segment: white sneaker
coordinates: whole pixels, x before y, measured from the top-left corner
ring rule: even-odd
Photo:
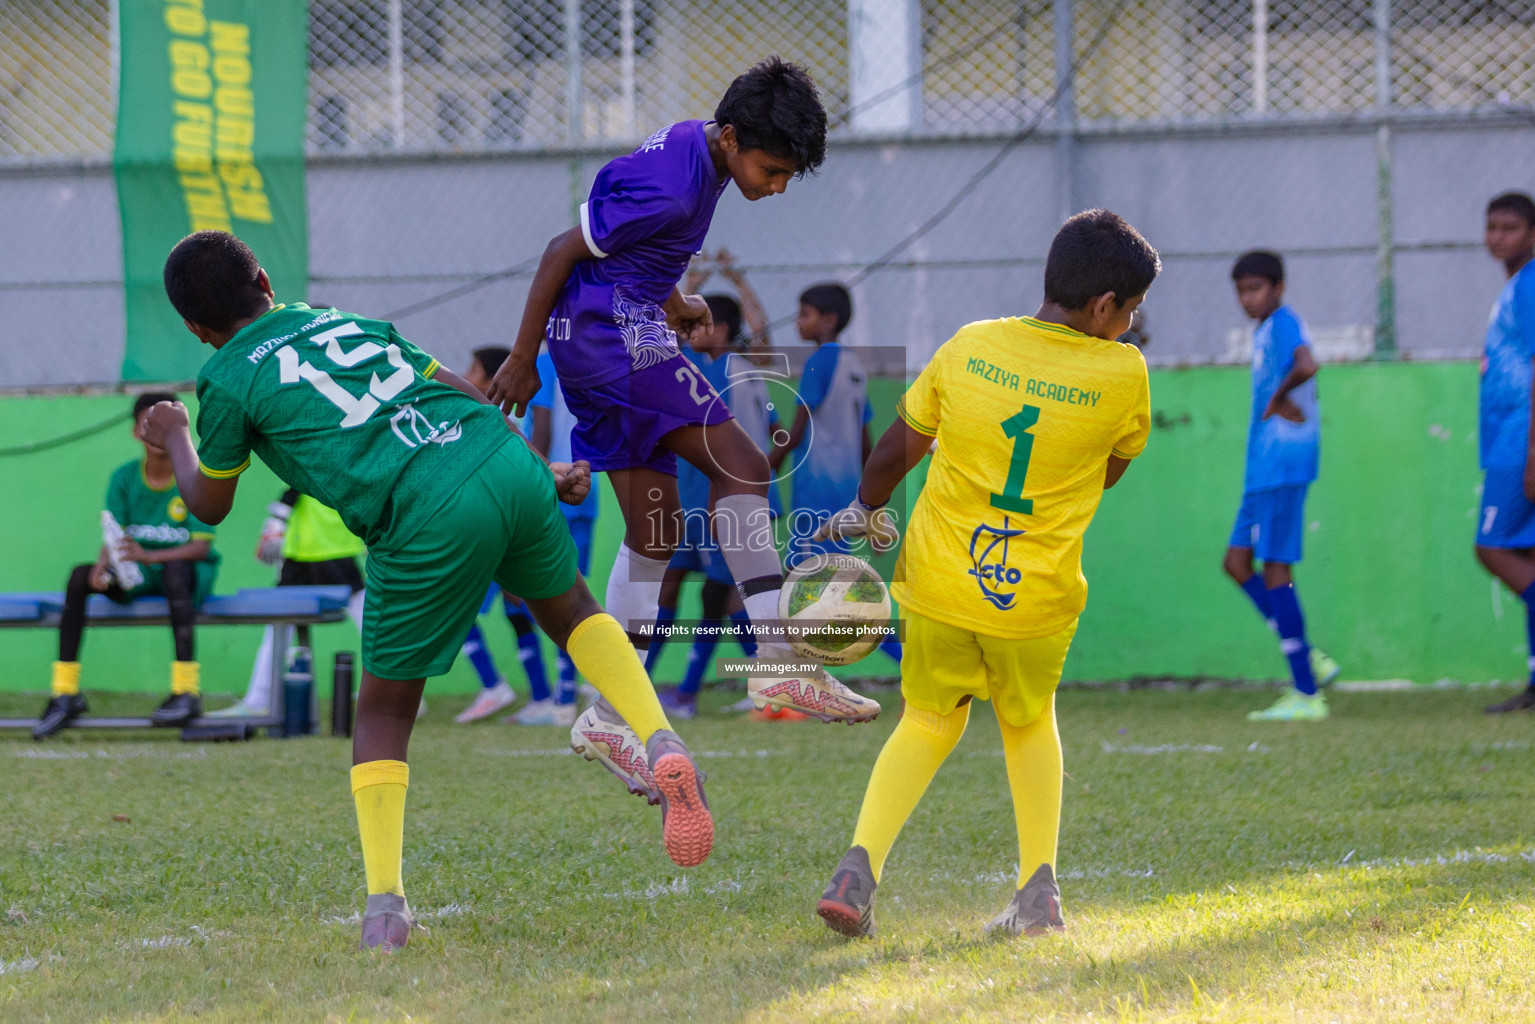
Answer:
[[[651,771],[645,746],[630,727],[602,700],[577,717],[571,732],[571,748],[587,759],[596,761],[621,780],[632,794],[645,796],[651,805],[660,803],[660,795]]]
[[[768,707],[793,710],[828,723],[840,721],[849,724],[871,721],[881,712],[879,703],[856,693],[822,669],[818,674],[784,678],[754,677],[748,679],[748,694],[757,710]]]
[[[455,717],[455,723],[466,724],[485,719],[515,704],[517,698],[515,693],[505,680],[501,679],[496,686],[489,688],[482,688],[471,705]]]
[[[504,721],[526,726],[540,726],[547,725],[571,727],[576,720],[578,709],[575,703],[559,704],[552,697],[531,702],[514,714],[506,717]]]

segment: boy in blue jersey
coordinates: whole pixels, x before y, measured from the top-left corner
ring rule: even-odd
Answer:
[[[1485,243],[1489,253],[1503,264],[1508,279],[1494,304],[1485,336],[1480,389],[1480,464],[1485,474],[1475,551],[1480,563],[1526,602],[1530,656],[1530,684],[1514,697],[1484,708],[1489,714],[1535,709],[1535,550],[1535,464],[1531,460],[1532,361],[1535,352],[1535,203],[1528,195],[1512,191],[1493,198],[1486,210]]]
[[[769,460],[776,470],[792,452],[793,507],[787,560],[791,569],[813,553],[847,552],[846,542],[810,540],[816,528],[834,512],[847,506],[855,494],[863,467],[872,446],[868,425],[873,416],[867,395],[867,375],[854,350],[842,346],[837,339],[852,319],[851,293],[839,283],[821,283],[806,289],[800,296],[796,327],[801,339],[819,346],[805,364],[800,383],[795,419],[783,444],[776,448]]]
[[[551,358],[547,352],[540,352],[536,363],[542,382],[538,391],[530,402],[531,426],[529,434],[532,445],[550,461],[559,462],[571,459],[571,436],[575,422],[561,392]],[[573,725],[577,714],[578,672],[567,652],[559,649],[557,656],[559,667],[558,684],[553,694],[535,692],[533,701],[506,720],[523,725],[554,725],[568,728]],[[570,535],[576,546],[578,570],[583,577],[590,575],[593,534],[599,510],[598,490],[594,487],[578,505],[561,504]]]
[[[869,426],[873,413],[868,398],[866,372],[855,351],[837,340],[852,318],[851,295],[843,285],[831,282],[814,285],[800,295],[796,327],[801,339],[819,346],[805,364],[800,383],[795,421],[769,459],[776,470],[792,452],[793,510],[790,517],[787,562],[792,570],[814,554],[844,553],[850,550],[846,541],[812,539],[816,527],[834,512],[847,506],[856,496],[859,479],[872,447]],[[891,636],[882,642],[879,649],[899,663],[902,656],[901,644]]]
[[[705,474],[685,463],[678,465],[678,492],[683,515],[683,541],[673,553],[660,589],[657,633],[651,638],[646,660],[647,672],[652,672],[667,639],[668,627],[675,619],[682,581],[692,572],[703,573],[702,612],[682,682],[677,687],[657,689],[664,710],[682,719],[695,717],[704,674],[720,638],[727,615],[747,657],[755,657],[756,645],[746,627],[750,625],[728,564],[710,532],[709,515],[710,484]],[[723,276],[735,283],[742,296],[742,303],[722,293],[705,296],[713,323],[694,347],[683,345],[682,353],[694,363],[738,421],[765,452],[779,424],[760,372],[733,351],[742,346],[743,306],[751,311],[753,340],[765,345],[769,343],[769,326],[753,291],[723,249],[717,258]],[[769,513],[775,519],[782,513],[776,483],[768,491]],[[708,275],[690,271],[689,284],[696,288]]]
[[[527,606],[516,596],[493,585],[487,591],[479,611],[481,617],[492,612],[497,594],[501,596],[505,616],[515,635],[519,661],[528,680],[530,697],[533,702],[550,699],[550,695],[540,638]],[[469,707],[454,718],[457,723],[466,724],[486,719],[513,705],[517,695],[498,671],[477,619],[470,629],[462,649],[481,682],[481,690]],[[510,351],[497,345],[475,349],[464,379],[482,392]],[[518,423],[518,428],[527,436],[526,421]]]
[[[1271,251],[1252,251],[1241,256],[1232,267],[1232,279],[1244,312],[1258,323],[1253,336],[1251,417],[1247,447],[1244,493],[1222,567],[1247,594],[1268,625],[1280,636],[1280,647],[1289,664],[1293,685],[1271,708],[1249,713],[1248,720],[1319,720],[1328,717],[1327,701],[1317,687],[1338,675],[1337,666],[1307,644],[1304,619],[1293,581],[1292,566],[1301,560],[1306,491],[1318,472],[1320,425],[1315,378],[1318,368],[1305,324],[1284,301],[1284,269],[1281,257]],[[1261,577],[1253,569],[1254,553],[1265,562]]]
[[[536,354],[544,337],[576,424],[572,453],[609,477],[626,523],[626,534],[609,578],[607,603],[641,646],[640,631],[655,621],[665,568],[680,536],[676,464],[679,456],[709,477],[713,502],[711,525],[760,639],[760,654],[776,662],[796,662],[776,613],[783,577],[769,516],[767,459],[692,363],[678,352],[678,334],[690,340],[713,322],[705,301],[676,287],[692,257],[702,246],[718,200],[732,180],[749,201],[781,194],[791,179],[815,170],[825,158],[826,115],[815,86],[804,69],[774,57],[753,67],[732,82],[710,121],[685,121],[660,128],[632,153],[611,161],[599,171],[580,213],[580,224],[551,240],[534,275],[513,351],[491,384],[490,399],[519,414],[539,388]],[[787,670],[750,677],[748,689],[757,704],[793,707],[827,721],[869,721],[879,713],[879,704],[852,692],[822,670],[802,673]],[[634,775],[603,755],[611,735],[628,739],[628,726],[602,701],[578,718],[571,741],[636,790]]]

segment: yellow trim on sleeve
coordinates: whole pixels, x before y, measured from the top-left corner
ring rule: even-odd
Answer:
[[[422,377],[429,379],[434,375],[441,366],[440,362],[434,358],[422,373]]]
[[[1146,445],[1141,445],[1143,446],[1132,453],[1125,453],[1117,449],[1111,450],[1111,454],[1116,457],[1124,459],[1134,459],[1144,452]]]
[[[215,479],[228,479],[239,475],[249,468],[251,461],[249,455],[246,460],[236,468],[224,470],[214,469],[199,461],[199,466],[203,475]]]
[[[213,532],[194,532],[189,535],[192,540],[196,540],[203,539],[212,542],[217,538]]]
[[[936,437],[938,430],[914,419],[907,409],[904,397],[897,404],[897,413],[902,420],[915,431],[930,437]]]

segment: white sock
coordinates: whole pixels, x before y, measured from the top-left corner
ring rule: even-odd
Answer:
[[[346,608],[348,616],[361,633],[362,628],[366,589],[359,589],[350,596]]]
[[[753,625],[760,657],[769,658],[787,657],[790,653],[779,626],[778,603],[783,581],[783,569],[773,535],[772,523],[767,497],[748,493],[728,495],[717,500],[714,522],[716,539],[742,594],[745,610]]]
[[[605,609],[630,636],[641,636],[645,630],[653,627],[658,615],[661,585],[669,560],[652,558],[635,552],[625,544],[621,544],[609,577],[605,597]]]
[[[270,694],[271,674],[274,640],[274,627],[268,626],[263,629],[262,639],[256,654],[247,690],[241,702],[248,708],[266,708],[270,706]]]

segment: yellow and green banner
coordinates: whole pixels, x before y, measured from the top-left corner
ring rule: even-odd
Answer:
[[[308,280],[304,145],[307,99],[307,0],[120,0],[120,86],[114,161],[123,239],[127,340],[121,375],[126,380],[184,380],[193,378],[206,356],[169,305],[161,283],[164,258],[180,237],[203,228],[231,231],[251,245],[281,297],[302,299]]]

